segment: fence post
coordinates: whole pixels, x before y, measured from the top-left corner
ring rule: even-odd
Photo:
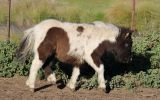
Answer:
[[[10,42],[10,21],[11,9],[11,0],[8,0],[8,22],[7,27],[8,25],[8,30],[7,41]]]
[[[136,17],[135,19],[136,15],[136,0],[132,0],[132,12],[131,25],[131,30],[135,31],[136,29]]]

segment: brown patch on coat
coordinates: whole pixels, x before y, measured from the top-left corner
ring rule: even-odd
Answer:
[[[48,77],[52,72],[50,63],[55,59],[57,59],[62,62],[65,63],[76,65],[79,65],[79,61],[74,57],[67,55],[68,52],[70,47],[69,40],[68,35],[67,37],[67,32],[62,29],[63,28],[54,27],[50,29],[49,30],[46,35],[45,39],[43,41],[39,46],[38,48],[39,58],[41,60],[45,63],[44,64],[42,67],[45,71],[45,77]]]
[[[77,47],[74,51],[76,52],[77,51]]]
[[[87,36],[88,39],[92,38],[90,37],[92,36]]]
[[[39,55],[39,59],[43,61],[44,61],[51,55],[53,54],[51,53],[55,53],[55,56],[57,56],[57,58],[62,58],[60,59],[64,58],[64,57],[69,50],[69,40],[66,32],[62,29],[57,27],[54,27],[50,29],[47,33],[45,38],[41,44],[40,45],[38,49]]]
[[[77,30],[79,33],[79,34],[76,35],[79,36],[83,33],[84,30],[84,27],[80,26],[79,27],[78,25]]]
[[[70,48],[69,39],[67,35],[67,32],[62,29],[63,28],[54,27],[50,29],[47,33],[45,38],[41,44],[40,45],[38,49],[39,57],[39,59],[43,61],[44,62],[46,61],[48,57],[54,54],[56,58],[62,62],[68,63],[71,64],[77,64],[79,63],[77,59],[74,57],[70,56],[67,54]]]
[[[67,45],[68,41],[67,37],[65,36],[67,35],[65,31],[63,29],[55,27],[54,27],[50,29],[49,29],[46,35],[46,36],[41,44],[39,45],[38,50],[39,55],[39,59],[43,61],[44,65],[42,66],[43,70],[44,68],[45,74],[46,79],[52,72],[50,64],[56,54],[57,42],[61,40],[58,38],[62,37],[62,41],[66,44],[66,46],[64,50],[67,51],[69,49],[69,45]],[[64,45],[61,41],[62,46],[64,46]],[[63,39],[66,41],[65,43],[63,40]]]
[[[80,26],[78,26],[77,29],[77,31],[82,33],[84,31],[84,27]]]
[[[100,64],[102,64],[101,57],[108,51],[112,51],[112,50],[114,46],[114,44],[109,42],[110,41],[102,41],[104,42],[100,43],[100,45],[95,49],[91,55],[92,58],[94,62],[97,66],[98,67],[100,67]]]
[[[116,39],[116,42],[114,43],[112,43],[108,41],[104,41],[101,43],[99,45],[93,52],[91,55],[92,58],[95,64],[99,67],[101,63],[102,64],[101,58],[105,53],[110,52],[114,54],[117,60],[119,60],[121,62],[126,63],[130,62],[132,54],[131,55],[132,43],[132,37],[131,39],[132,33],[134,31],[132,31],[128,28],[121,27],[120,30],[121,30],[119,35]],[[125,46],[126,42],[128,45],[128,47]]]

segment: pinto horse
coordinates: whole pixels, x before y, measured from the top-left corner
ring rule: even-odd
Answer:
[[[75,23],[63,22],[56,20],[52,19],[48,19],[43,21],[29,29],[25,31],[24,37],[23,38],[21,42],[18,54],[20,58],[25,58],[25,56],[29,53],[27,52],[33,51],[34,55],[34,58],[31,66],[28,80],[26,81],[26,85],[30,87],[33,91],[35,87],[35,83],[37,72],[44,64],[51,55],[58,59],[59,61],[73,65],[73,71],[70,79],[67,85],[69,88],[74,90],[77,79],[80,73],[80,66],[84,63],[86,63],[92,67],[98,74],[98,80],[99,88],[105,89],[106,88],[104,76],[104,65],[102,61],[101,62],[101,58],[105,53],[109,52],[113,53],[118,60],[123,62],[127,62],[131,61],[131,53],[132,41],[131,34],[132,36],[132,31],[126,28],[119,27],[112,24],[107,24],[100,21],[96,21],[90,24],[82,23]],[[49,76],[48,74],[47,80],[51,82],[56,82],[56,80],[55,73],[52,72]]]

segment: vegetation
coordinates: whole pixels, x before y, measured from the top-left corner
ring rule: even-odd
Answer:
[[[28,59],[25,62],[21,63],[16,59],[16,53],[17,43],[13,42],[1,41],[0,44],[0,76],[3,77],[10,77],[14,76],[17,72],[20,75],[26,75],[24,76],[28,75],[29,71],[28,72],[31,62],[30,64],[31,60],[31,56],[26,58]]]
[[[136,16],[137,30],[138,32],[134,34],[133,41],[133,62],[129,65],[122,64],[117,62],[115,63],[111,63],[109,58],[105,58],[105,66],[106,70],[105,72],[106,84],[111,86],[109,88],[120,88],[122,87],[130,89],[141,86],[142,87],[149,87],[160,88],[160,11],[159,0],[137,0]],[[90,5],[86,4],[84,0],[34,0],[13,0],[12,11],[12,23],[20,27],[27,27],[37,23],[44,19],[53,18],[58,19],[63,21],[78,22],[91,22],[95,20],[101,20],[105,22],[110,22],[119,25],[129,27],[131,20],[131,5],[129,0],[122,0],[125,2],[118,2],[118,0],[87,0],[91,3]],[[0,41],[0,77],[11,77],[17,74],[26,76],[29,72],[29,68],[32,60],[32,56],[28,56],[26,61],[21,62],[16,59],[15,56],[16,49],[18,45],[19,38],[14,38],[12,42]],[[97,77],[96,73],[92,73],[91,78],[86,78],[87,74],[81,76],[78,81],[77,85],[81,87],[90,89],[96,87],[97,87]],[[67,74],[60,68],[58,63],[53,67],[56,69],[55,72],[58,79],[63,79],[63,83],[67,83],[69,75]],[[5,10],[3,9],[7,7],[7,1],[2,2],[4,3],[0,3],[0,24],[5,24],[6,22],[7,9]],[[42,69],[39,73],[39,76],[43,76],[43,72]],[[56,1],[52,3],[51,1]]]

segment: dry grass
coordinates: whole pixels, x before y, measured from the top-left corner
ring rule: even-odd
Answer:
[[[104,20],[103,17],[104,19],[103,9],[106,9],[109,5],[111,1],[116,1],[114,0],[107,0],[109,1],[101,0],[102,1],[96,0],[91,0],[87,1],[90,2],[90,5],[83,0],[67,0],[69,1],[63,0],[33,0],[12,0],[12,23],[14,23],[20,26],[26,26],[31,25],[37,23],[42,20],[50,18],[54,18],[67,21],[76,22],[90,22],[94,20]],[[5,18],[7,14],[7,1],[0,3],[0,14],[1,12],[0,19],[0,23],[6,23],[6,20],[8,19]],[[51,1],[55,1],[56,2],[51,2]]]
[[[148,25],[153,28],[158,27],[157,25],[160,25],[160,9],[159,11],[160,7],[159,5],[160,1],[158,0],[137,0],[136,11],[136,17],[137,29],[142,30],[144,30],[147,25],[148,27]],[[123,0],[123,2],[115,2],[112,6],[111,8],[107,9],[106,10],[106,16],[105,16],[108,21],[113,23],[125,26],[130,26],[131,18],[131,1],[129,0]]]
[[[12,0],[12,23],[13,23],[19,26],[30,26],[37,23],[42,20],[50,18],[53,18],[58,19],[63,21],[78,22],[91,22],[95,20],[99,20],[107,22],[109,22],[129,27],[130,26],[131,16],[131,0],[121,0],[121,2],[118,0],[87,0],[87,4],[85,0],[33,0]],[[136,6],[137,14],[137,28],[144,31],[144,27],[149,25],[153,28],[157,27],[160,23],[160,7],[159,5],[160,1],[158,0],[137,0],[137,8]],[[0,1],[0,24],[5,24],[7,21],[6,17],[7,15],[7,0],[3,1],[5,2]]]
[[[6,38],[8,37],[4,34],[0,34],[0,40],[8,39]]]

